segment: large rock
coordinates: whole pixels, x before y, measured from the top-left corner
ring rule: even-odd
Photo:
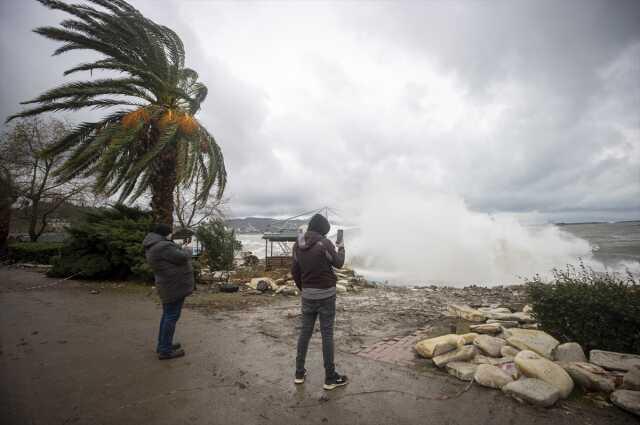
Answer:
[[[623,379],[622,388],[625,389],[637,391],[640,391],[640,367],[635,366],[631,368],[624,376]]]
[[[447,311],[449,315],[467,320],[473,322],[484,322],[487,318],[485,314],[478,310],[474,309],[467,305],[451,304],[447,306]]]
[[[456,349],[460,346],[464,345],[464,338],[458,335],[452,334],[441,336],[420,341],[416,344],[415,349],[421,357],[432,358],[446,353]]]
[[[501,325],[497,324],[492,324],[484,323],[486,324],[472,325],[470,326],[470,330],[473,332],[480,334],[490,334],[494,335],[499,333],[503,330],[502,329]]]
[[[277,285],[271,278],[267,277],[257,277],[259,278],[254,278],[249,282],[247,286],[255,290],[263,291],[269,290],[273,290],[277,289]]]
[[[502,347],[500,352],[501,356],[506,357],[514,357],[519,353],[517,352],[521,351],[514,347],[507,345],[506,345]]]
[[[446,369],[448,373],[456,377],[461,380],[470,381],[474,379],[474,375],[478,365],[466,362],[451,362],[446,365]]]
[[[610,398],[613,403],[617,406],[625,410],[638,416],[640,416],[640,391],[635,391],[622,389],[613,392]]]
[[[513,357],[502,357],[498,358],[486,356],[482,354],[477,353],[475,357],[471,361],[472,363],[481,364],[488,364],[496,366],[515,361]]]
[[[557,346],[554,352],[554,357],[556,361],[563,362],[586,362],[587,360],[583,350],[580,344],[573,342],[569,342]]]
[[[526,376],[532,378],[536,378],[546,382],[558,389],[559,393],[562,398],[567,398],[572,391],[574,386],[573,381],[567,372],[560,366],[534,352],[528,350],[524,350],[517,354],[514,360],[519,370]]]
[[[522,312],[507,313],[489,312],[483,312],[488,319],[498,320],[503,321],[516,321],[520,323],[534,323],[535,319],[530,314]]]
[[[615,389],[615,379],[608,375],[604,369],[596,365],[585,362],[557,362],[571,377],[576,384],[586,390],[590,391],[610,393]]]
[[[341,284],[336,284],[336,289],[337,293],[347,293],[348,291],[347,287],[345,285]]]
[[[437,367],[441,368],[445,366],[451,362],[466,362],[472,359],[476,354],[476,350],[473,346],[465,345],[455,350],[439,356],[433,358],[433,362]]]
[[[478,365],[474,375],[474,380],[479,384],[483,386],[497,389],[501,389],[505,385],[513,381],[512,377],[500,368],[496,366],[484,364]]]
[[[463,341],[463,345],[465,345],[473,343],[473,342],[478,335],[477,333],[472,332],[470,333],[469,333],[458,335]]]
[[[473,344],[480,349],[480,351],[491,357],[501,357],[501,349],[506,343],[503,339],[497,338],[487,335],[480,335],[474,339]]]
[[[520,378],[521,374],[516,365],[515,362],[511,361],[512,362],[507,362],[496,365],[499,368],[510,376],[515,380]]]
[[[605,351],[601,350],[591,350],[589,357],[590,362],[610,370],[628,371],[635,366],[640,366],[640,355],[629,354]]]
[[[529,350],[537,353],[551,360],[553,351],[559,345],[559,341],[543,331],[525,329],[513,328],[508,330],[510,336],[507,338],[507,342],[511,345],[521,350]]]
[[[490,319],[485,323],[490,324],[495,324],[499,325],[503,328],[511,328],[518,327],[519,323],[518,321],[496,320],[498,319]]]
[[[530,379],[523,379],[509,383],[501,388],[504,393],[517,399],[523,401],[539,406],[546,407],[550,407],[557,401],[560,396],[559,391],[553,386],[541,380],[528,378]]]

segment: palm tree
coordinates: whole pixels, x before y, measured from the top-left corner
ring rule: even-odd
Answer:
[[[102,57],[94,62],[80,64],[66,71],[65,75],[83,71],[103,70],[108,72],[108,78],[68,83],[52,89],[23,104],[36,105],[11,116],[7,120],[56,111],[73,111],[88,108],[116,108],[100,121],[82,123],[44,153],[71,152],[68,159],[55,173],[60,182],[80,177],[96,176],[96,192],[111,196],[119,194],[119,201],[134,200],[150,190],[154,221],[173,225],[173,194],[178,184],[187,188],[197,176],[203,188],[199,201],[205,204],[215,184],[217,200],[221,198],[226,184],[226,172],[222,153],[215,139],[195,117],[207,95],[207,87],[199,82],[195,71],[184,66],[185,53],[182,41],[175,32],[146,18],[124,0],[87,0],[90,4],[68,4],[61,1],[37,0],[47,7],[69,13],[73,18],[62,21],[58,27],[39,27],[34,32],[64,44],[55,51],[54,56],[73,50],[89,50],[100,53]]]

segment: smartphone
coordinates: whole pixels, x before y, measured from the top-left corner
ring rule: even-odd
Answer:
[[[337,237],[336,244],[339,245],[343,243],[343,229],[339,229],[337,232]]]

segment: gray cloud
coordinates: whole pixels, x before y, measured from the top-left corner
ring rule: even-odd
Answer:
[[[161,2],[146,0],[132,3],[156,20],[174,28],[186,42],[189,66],[196,68],[211,91],[200,115],[222,145],[230,174],[229,194],[233,215],[283,215],[357,199],[372,178],[389,175],[405,186],[433,187],[461,195],[471,207],[484,211],[537,211],[555,220],[596,217],[633,218],[640,217],[640,91],[638,61],[640,57],[640,3],[633,1],[566,1],[307,3],[226,3],[193,1]],[[30,32],[35,26],[58,23],[61,18],[34,2],[1,2],[2,84],[1,116],[15,112],[19,103],[64,80],[61,73],[70,65],[83,59],[83,55],[49,57],[55,45]],[[68,116],[76,121],[95,115]]]

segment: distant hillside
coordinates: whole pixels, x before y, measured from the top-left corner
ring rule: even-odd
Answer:
[[[264,233],[271,227],[277,228],[283,221],[271,218],[253,217],[246,217],[248,218],[228,219],[226,221],[227,225],[232,226],[237,233]],[[289,222],[287,227],[292,228],[296,228],[301,225],[306,224],[307,220],[293,220]]]

